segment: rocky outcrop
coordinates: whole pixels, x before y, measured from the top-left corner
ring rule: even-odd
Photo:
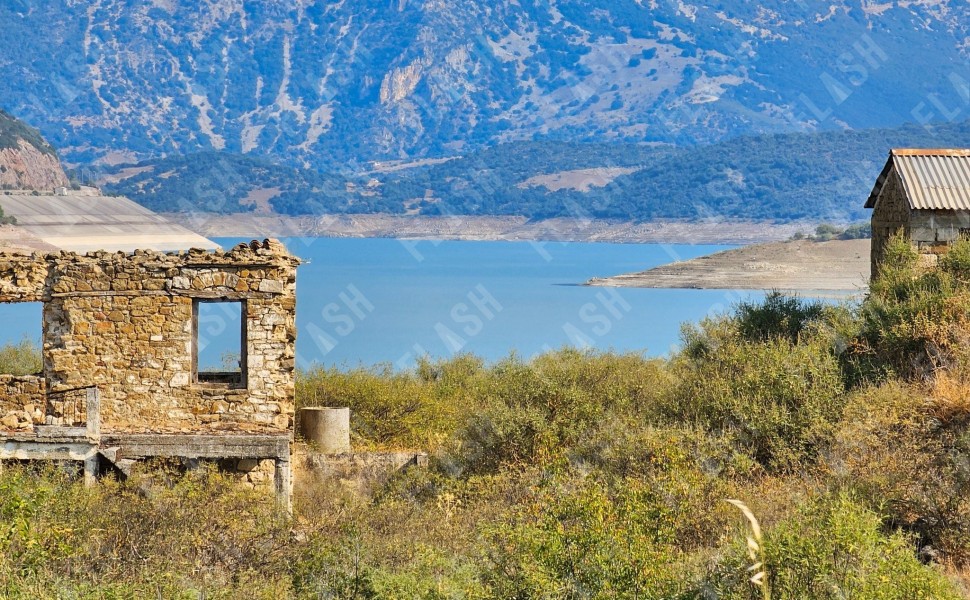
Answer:
[[[57,187],[70,185],[56,154],[41,151],[29,142],[19,139],[16,147],[0,149],[0,188],[4,189],[33,190],[52,190]]]
[[[70,185],[65,174],[54,147],[45,140],[38,131],[0,109],[0,189],[35,190],[53,190],[58,187]]]

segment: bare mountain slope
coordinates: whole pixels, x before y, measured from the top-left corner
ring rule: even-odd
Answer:
[[[63,170],[54,148],[42,138],[38,132],[0,110],[0,189],[37,190],[53,190],[56,186],[68,186],[68,180]]]
[[[0,56],[0,105],[41,128],[71,162],[136,160],[168,154],[216,150],[267,155],[318,168],[369,160],[451,155],[514,140],[561,139],[692,145],[748,134],[835,128],[892,127],[908,121],[936,121],[968,117],[970,4],[963,0],[924,0],[875,4],[867,0],[837,0],[831,3],[733,0],[710,4],[648,0],[407,1],[361,0],[350,2],[205,0],[21,0],[0,3],[4,43]]]

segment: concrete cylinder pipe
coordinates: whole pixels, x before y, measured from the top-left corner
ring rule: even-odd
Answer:
[[[304,438],[317,446],[320,452],[327,454],[342,454],[351,452],[350,437],[350,408],[313,407],[300,408],[301,428]]]

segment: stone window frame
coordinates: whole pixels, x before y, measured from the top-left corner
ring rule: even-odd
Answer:
[[[192,298],[192,327],[191,338],[192,384],[197,386],[232,389],[248,389],[248,337],[247,300],[232,298]],[[226,303],[238,304],[240,308],[240,367],[238,375],[234,372],[224,372],[208,373],[199,371],[199,308],[201,304],[215,304]]]

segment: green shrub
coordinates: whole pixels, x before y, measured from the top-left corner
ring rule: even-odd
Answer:
[[[949,246],[947,253],[942,256],[940,260],[940,269],[956,278],[963,285],[970,283],[970,239],[966,238],[961,238]]]
[[[294,590],[300,597],[345,599],[358,598],[374,598],[375,594],[369,564],[370,558],[359,533],[353,527],[347,527],[332,538],[317,536],[304,548],[293,565],[293,576]]]
[[[602,419],[617,414],[637,414],[656,410],[656,399],[670,378],[660,361],[646,359],[636,354],[588,353],[573,349],[565,349],[540,356],[527,363],[514,356],[500,362],[477,379],[471,406],[476,407],[450,444],[448,458],[455,469],[468,474],[494,473],[504,465],[549,464],[567,455],[570,449],[595,430]]]
[[[857,239],[867,239],[872,237],[871,221],[867,221],[860,223],[856,223],[849,226],[841,233],[837,237],[842,240]]]
[[[548,423],[544,412],[537,407],[521,407],[515,408],[502,404],[484,407],[480,413],[470,416],[468,423],[460,430],[450,445],[447,453],[438,460],[450,474],[461,475],[495,473],[506,465],[519,465],[550,461],[550,453],[558,450],[556,427]]]
[[[891,235],[884,245],[882,261],[877,266],[877,277],[871,282],[870,290],[878,295],[885,295],[892,292],[895,285],[911,280],[918,274],[919,254],[908,238],[901,230]]]
[[[827,348],[837,359],[841,367],[844,384],[847,389],[857,389],[888,380],[894,375],[890,364],[872,348],[865,334],[867,325],[858,303],[844,302],[840,304],[830,304],[825,306],[821,318],[809,324],[803,334],[810,336],[806,338]]]
[[[297,408],[308,406],[350,407],[352,416],[352,430],[355,445],[359,447],[436,449],[457,429],[467,411],[468,397],[466,388],[482,368],[481,360],[468,356],[440,362],[422,361],[414,372],[395,372],[388,366],[370,368],[358,367],[345,372],[334,368],[317,367],[297,373],[296,392]]]
[[[682,350],[680,356],[693,360],[700,360],[709,355],[715,354],[722,345],[728,345],[736,343],[740,340],[740,334],[737,317],[728,315],[722,315],[711,317],[706,317],[697,324],[682,324],[680,333]]]
[[[369,546],[369,541],[352,529],[336,539],[317,538],[295,564],[294,590],[299,598],[328,598],[353,600],[365,598],[432,599],[460,598],[464,600],[487,597],[478,578],[478,570],[470,564],[419,543],[414,543],[415,551],[408,564],[396,566],[382,565]]]
[[[870,283],[870,292],[860,309],[863,326],[860,338],[869,351],[901,375],[910,378],[927,378],[938,369],[952,365],[957,355],[963,351],[965,334],[970,323],[970,288],[960,282],[963,256],[969,252],[964,243],[955,244],[953,257],[942,260],[941,269],[920,268],[918,253],[905,238],[897,235],[890,239],[886,247],[886,258],[880,266],[878,276]]]
[[[822,223],[816,227],[815,234],[811,239],[818,241],[827,241],[835,239],[844,240],[871,238],[871,223],[867,221],[865,222],[855,223],[844,228],[827,223]],[[803,233],[800,237],[793,237],[793,239],[800,239],[804,237]]]
[[[492,477],[462,480],[449,478],[431,469],[407,469],[398,474],[374,497],[349,498],[337,481],[330,487],[314,485],[315,501],[310,507],[302,500],[294,504],[308,538],[305,544],[296,544],[293,566],[294,584],[298,597],[317,598],[489,598],[481,577],[481,528],[487,523],[497,520],[529,486],[535,474],[519,472]]]
[[[686,591],[689,580],[681,562],[682,553],[677,550],[676,521],[681,518],[691,518],[666,502],[662,491],[639,479],[621,479],[610,484],[593,477],[567,477],[548,482],[512,514],[507,521],[490,529],[486,580],[495,598],[627,598],[656,599],[676,597]]]
[[[742,301],[730,313],[704,319],[698,324],[685,324],[681,326],[682,354],[692,358],[698,358],[726,343],[733,343],[741,339],[753,342],[761,342],[780,337],[796,344],[805,332],[813,332],[828,321],[829,313],[838,307],[827,307],[818,301],[808,301],[772,289],[762,301]]]
[[[17,219],[13,216],[5,216],[3,209],[0,206],[0,225],[17,224]]]
[[[35,574],[53,564],[79,556],[83,551],[83,541],[73,534],[68,523],[57,524],[57,519],[63,516],[72,503],[82,509],[89,504],[82,490],[74,488],[66,474],[49,468],[37,472],[22,468],[4,469],[0,479],[0,553],[4,558],[0,580],[6,580],[19,574]]]
[[[825,459],[831,487],[849,490],[872,510],[884,515],[895,525],[917,536],[921,547],[949,564],[970,565],[970,415],[970,385],[941,373],[932,384],[902,384],[894,382],[853,394],[847,402],[845,416]]]
[[[625,423],[613,422],[604,423],[586,442],[570,454],[570,465],[575,471],[594,474],[606,481],[627,481],[638,480],[646,483],[662,496],[668,508],[680,515],[672,523],[679,549],[691,551],[717,543],[726,526],[725,515],[731,512],[719,501],[737,494],[739,488],[758,475],[757,465],[746,455],[737,451],[728,439],[712,437],[702,430],[680,426],[660,427],[646,426],[631,421]]]
[[[289,538],[288,519],[270,495],[243,488],[234,479],[205,468],[184,476],[156,471],[151,476],[137,475],[125,485],[107,479],[97,487],[87,488],[62,467],[6,466],[0,473],[0,592],[5,598],[68,597],[183,597],[218,590],[225,597],[277,597],[286,586],[285,551]]]
[[[824,223],[817,226],[815,232],[815,238],[819,241],[827,241],[833,239],[842,234],[844,230],[831,224]]]
[[[850,308],[842,306],[827,307],[818,302],[807,302],[773,291],[761,302],[742,302],[732,314],[704,319],[699,325],[686,325],[682,328],[683,350],[672,362],[674,382],[662,396],[663,416],[667,423],[694,424],[718,435],[733,439],[740,449],[771,470],[798,469],[804,460],[812,460],[830,439],[834,424],[839,419],[846,382],[855,383],[864,371],[858,361],[850,362],[855,337],[861,326]]]
[[[740,334],[749,341],[765,341],[778,336],[794,343],[798,341],[799,335],[809,324],[820,319],[823,313],[823,305],[817,301],[809,302],[800,300],[797,296],[788,296],[778,291],[770,291],[761,303],[743,302],[739,304],[735,312]]]
[[[43,360],[40,348],[28,339],[24,338],[19,344],[9,344],[0,348],[0,373],[11,375],[35,375],[41,373],[43,369]]]
[[[809,343],[793,344],[786,339],[774,338],[764,342],[751,342],[743,340],[725,340],[716,348],[697,358],[685,357],[677,361],[675,372],[678,380],[664,406],[666,419],[673,423],[694,423],[709,431],[729,436],[761,464],[772,470],[799,469],[803,460],[811,460],[831,438],[834,423],[840,418],[844,390],[841,367],[826,344],[816,340]]]
[[[820,600],[850,598],[856,599],[907,600],[915,598],[954,599],[962,597],[958,591],[936,567],[922,565],[916,556],[911,538],[897,531],[884,532],[884,524],[876,513],[866,508],[850,495],[823,496],[802,506],[790,517],[765,531],[763,546],[767,585],[774,600],[798,600],[809,598]],[[747,567],[749,559],[740,547],[722,561],[704,586],[716,596],[725,600],[756,598]]]

